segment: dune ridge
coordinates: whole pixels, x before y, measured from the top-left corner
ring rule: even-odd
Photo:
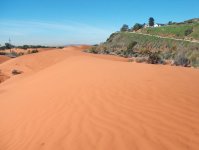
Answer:
[[[199,150],[199,111],[199,71],[195,69],[157,65],[151,65],[125,62],[117,57],[107,56],[101,56],[80,52],[86,48],[85,46],[74,46],[59,50],[48,51],[31,55],[23,56],[16,59],[10,60],[0,65],[0,68],[6,72],[17,63],[19,68],[25,72],[17,77],[13,77],[0,85],[0,150],[60,150],[64,149],[75,150],[137,150]]]

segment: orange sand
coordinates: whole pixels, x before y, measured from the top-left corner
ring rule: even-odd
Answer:
[[[0,64],[10,59],[10,58],[6,56],[0,55]]]
[[[20,57],[8,61],[0,65],[0,69],[9,75],[9,70],[16,67],[25,73],[14,77],[0,84],[0,150],[199,150],[199,70],[195,69],[157,65],[152,65],[115,61],[122,59],[117,57],[94,55],[81,52],[85,47],[69,47],[62,50],[54,50]]]

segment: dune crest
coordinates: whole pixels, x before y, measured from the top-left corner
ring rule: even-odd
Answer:
[[[199,150],[199,144],[199,71],[195,69],[190,69],[179,67],[130,63],[114,60],[120,60],[120,58],[110,56],[106,57],[81,52],[86,46],[73,46],[58,50],[47,51],[31,55],[23,56],[6,62],[0,65],[0,69],[9,74],[9,70],[16,66],[25,73],[0,84],[0,149],[5,150],[38,150],[42,149],[49,150],[135,150]]]

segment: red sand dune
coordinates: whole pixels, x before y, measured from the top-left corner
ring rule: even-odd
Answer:
[[[10,59],[10,58],[6,56],[0,55],[0,64]]]
[[[82,47],[69,47],[62,50],[49,51],[25,56],[10,60],[0,65],[4,72],[10,70],[5,68],[19,67],[24,73],[6,81],[0,85],[0,149],[3,150],[199,150],[199,70],[195,69],[157,65],[152,65],[115,61],[118,57],[102,56],[94,55],[81,52]]]
[[[1,68],[0,71],[0,83],[1,83],[9,78],[9,77],[3,74]],[[9,60],[10,58],[9,57],[0,55],[0,64],[1,64]]]

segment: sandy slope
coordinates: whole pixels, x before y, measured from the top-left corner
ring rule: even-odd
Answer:
[[[110,57],[87,54],[80,52],[81,47],[70,47],[60,51],[49,51],[44,54],[49,57],[41,56],[45,53],[40,53],[25,57],[19,57],[18,63],[21,69],[25,69],[25,73],[17,77],[0,84],[0,149],[5,150],[115,150],[199,150],[199,70],[176,67],[130,63],[119,61],[114,57]],[[8,60],[2,67],[11,66],[13,62]],[[39,65],[43,65],[40,69],[36,69]],[[30,64],[24,67],[26,61]],[[31,62],[27,61],[26,59],[31,59]],[[37,64],[34,59],[38,60]]]
[[[10,58],[6,56],[0,55],[0,64],[10,59]]]
[[[3,81],[8,79],[10,77],[5,75],[4,76],[4,72],[3,74],[1,68],[0,71],[0,83],[4,82]],[[0,55],[0,64],[1,64],[9,60],[10,58],[6,56]]]

